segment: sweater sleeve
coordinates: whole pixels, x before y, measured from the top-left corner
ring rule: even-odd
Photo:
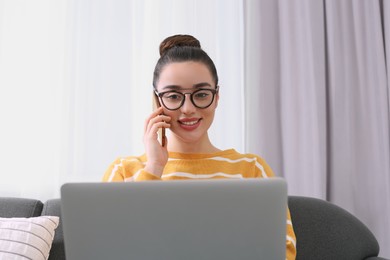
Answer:
[[[292,260],[296,259],[296,237],[293,228],[293,224],[292,224],[290,212],[288,208],[287,209],[287,216],[286,235],[286,259],[288,260]]]
[[[296,237],[293,229],[293,225],[289,209],[287,208],[286,230],[286,259],[288,260],[292,260],[296,259]],[[259,157],[257,159],[260,165],[258,168],[260,169],[259,175],[264,178],[273,177],[275,177],[275,175],[270,167],[265,160]]]
[[[138,181],[157,180],[161,180],[161,178],[152,174],[148,172],[144,171],[144,164],[140,157],[122,157],[117,159],[112,163],[110,165],[106,171],[102,179],[103,182],[125,182]]]
[[[123,166],[123,158],[118,158],[113,162],[111,163],[105,172],[102,179],[103,182],[122,182],[124,181]]]

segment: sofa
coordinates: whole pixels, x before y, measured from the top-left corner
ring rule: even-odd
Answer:
[[[345,210],[333,204],[326,201],[314,198],[297,196],[289,196],[288,203],[297,239],[297,259],[320,260],[335,260],[339,259],[348,260],[387,260],[378,256],[379,252],[379,245],[376,239],[370,230],[354,216]],[[56,216],[61,217],[61,199],[53,199],[43,202],[34,199],[20,198],[0,198],[0,218],[28,218],[40,216]],[[50,253],[49,260],[60,260],[65,259],[63,232],[60,218],[59,224],[56,230]]]
[[[49,200],[44,203],[38,200],[25,198],[10,198],[0,197],[0,218],[29,218],[41,216],[61,216],[61,203],[60,199],[53,199]],[[65,259],[65,253],[63,235],[62,227],[60,218],[59,224],[55,231],[53,242],[51,246],[49,260],[61,260]]]

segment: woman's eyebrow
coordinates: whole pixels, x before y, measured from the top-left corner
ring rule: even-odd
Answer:
[[[211,84],[210,84],[206,82],[201,82],[203,83],[198,83],[194,85],[193,86],[193,87],[198,88],[205,87],[206,86],[211,87]]]
[[[182,86],[178,85],[167,85],[163,87],[163,90],[186,90],[189,88],[183,88]],[[206,82],[202,82],[200,83],[194,84],[193,87],[194,88],[211,87],[211,84]]]
[[[168,86],[164,86],[163,89],[164,90],[175,90],[182,89],[182,87],[178,85],[166,85]]]

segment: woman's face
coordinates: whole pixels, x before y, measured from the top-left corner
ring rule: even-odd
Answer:
[[[171,125],[170,129],[175,137],[187,143],[190,143],[202,141],[203,138],[207,138],[207,132],[213,121],[216,107],[217,107],[219,97],[217,92],[211,105],[205,109],[198,108],[191,102],[190,95],[186,94],[184,103],[178,110],[169,110],[164,107],[164,114],[171,117]],[[200,88],[205,89],[215,89],[215,82],[214,82],[211,74],[206,65],[198,62],[175,62],[165,66],[160,74],[159,80],[156,87],[158,92],[160,93],[173,90],[183,93],[192,93]]]

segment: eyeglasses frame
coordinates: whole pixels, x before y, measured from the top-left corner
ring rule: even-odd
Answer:
[[[186,100],[186,95],[190,95],[190,99],[192,104],[197,108],[201,109],[205,109],[211,106],[214,101],[215,97],[219,90],[219,86],[217,85],[216,84],[215,89],[203,88],[196,89],[196,90],[192,92],[188,92],[184,93],[176,90],[171,90],[162,92],[158,92],[157,89],[154,88],[154,93],[158,96],[161,101],[161,103],[167,110],[174,111],[180,109],[184,104]],[[178,93],[184,95],[184,99],[181,102],[180,106],[177,106],[179,107],[175,109],[171,109],[166,106],[163,101],[162,98],[163,95],[170,92]],[[202,90],[206,90],[211,91],[213,95],[212,100],[209,105],[208,105],[205,107],[200,107],[196,105],[193,99],[193,94]]]

